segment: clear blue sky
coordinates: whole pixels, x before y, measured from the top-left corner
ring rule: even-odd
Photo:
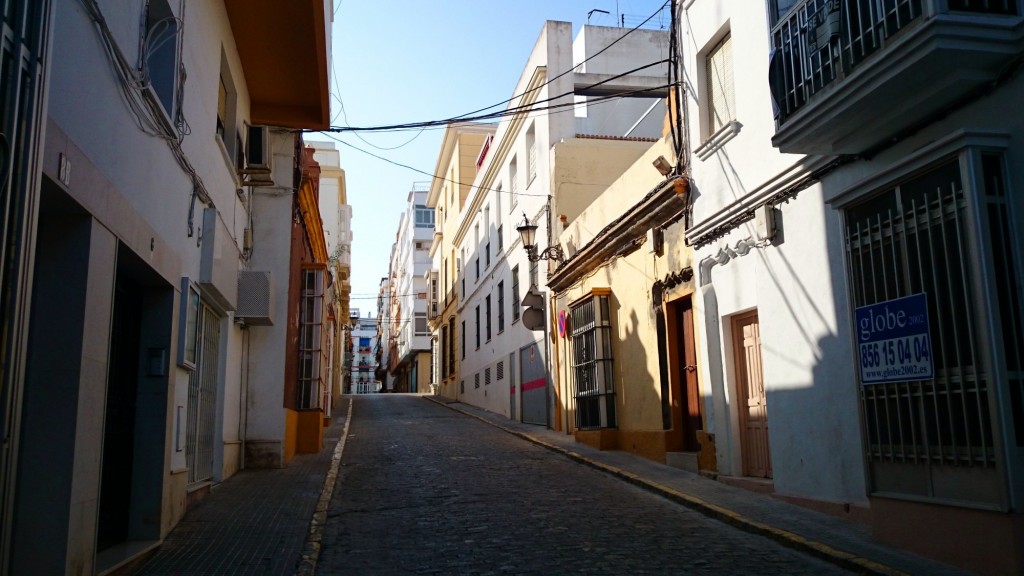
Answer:
[[[520,0],[500,3],[492,0],[441,0],[433,3],[414,0],[334,0],[333,51],[333,81],[331,92],[332,126],[361,126],[404,123],[452,117],[509,99],[545,20],[573,21],[575,35],[591,10],[605,10],[610,14],[592,13],[589,24],[614,27],[622,21],[615,14],[624,15],[626,29],[634,27],[664,4],[664,0]],[[352,307],[360,310],[362,317],[376,310],[376,296],[381,277],[385,277],[400,215],[404,212],[407,193],[415,182],[428,182],[431,177],[385,162],[336,141],[346,178],[349,204],[353,207],[352,280]],[[443,130],[437,129],[418,132],[343,134],[330,135],[353,146],[431,174],[435,166]],[[657,17],[644,27],[669,26]],[[330,140],[323,134],[308,134],[307,140]]]

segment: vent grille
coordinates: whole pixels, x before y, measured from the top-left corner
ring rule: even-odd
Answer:
[[[273,293],[272,286],[272,276],[270,271],[239,271],[238,284],[238,302],[235,315],[236,319],[242,320],[251,325],[273,325],[272,316]]]

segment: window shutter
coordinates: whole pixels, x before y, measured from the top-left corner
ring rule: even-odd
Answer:
[[[735,118],[734,89],[731,47],[731,35],[727,35],[708,55],[706,59],[706,72],[708,101],[709,127],[709,135],[715,133]]]

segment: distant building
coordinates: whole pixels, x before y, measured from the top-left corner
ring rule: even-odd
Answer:
[[[426,206],[427,190],[422,186],[415,186],[408,194],[406,212],[401,215],[390,262],[391,317],[387,319],[391,330],[389,347],[393,353],[389,358],[388,372],[394,377],[394,392],[428,392],[431,379],[430,332],[427,323],[428,295],[427,273],[430,269],[429,250],[434,231],[434,211]]]
[[[354,325],[351,334],[351,341],[353,354],[350,379],[351,385],[351,393],[356,394],[376,393],[381,391],[382,385],[376,375],[378,365],[375,356],[377,344],[377,318],[370,316],[358,317],[359,309],[353,309],[354,315],[352,321]]]

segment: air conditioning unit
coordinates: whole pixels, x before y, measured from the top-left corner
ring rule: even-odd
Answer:
[[[251,125],[248,128],[246,148],[246,173],[271,173],[271,168],[272,152],[270,148],[269,139],[269,130],[267,126]]]
[[[248,325],[266,326],[273,325],[272,317],[273,303],[273,289],[271,271],[243,270],[238,272],[238,301],[234,317]]]

